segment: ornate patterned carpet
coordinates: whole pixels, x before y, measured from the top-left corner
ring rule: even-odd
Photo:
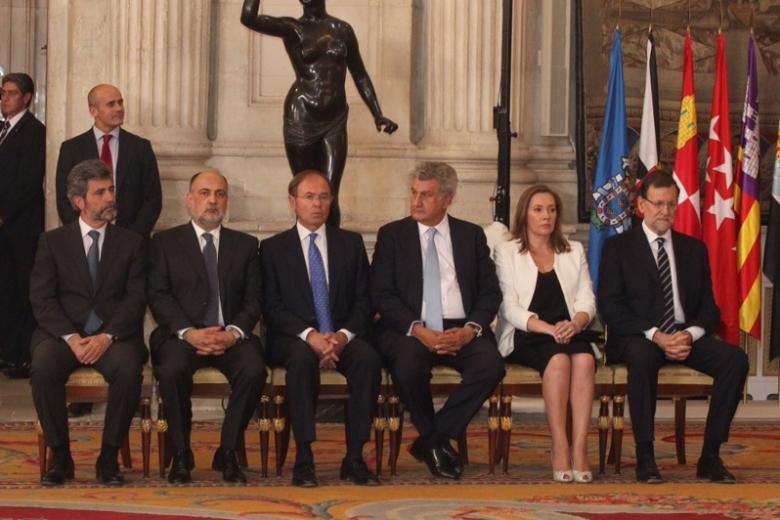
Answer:
[[[321,487],[310,491],[289,487],[289,461],[282,477],[261,478],[259,470],[259,449],[256,430],[247,432],[249,486],[225,486],[208,465],[218,443],[219,423],[198,423],[192,436],[197,466],[191,486],[171,486],[157,476],[156,446],[153,442],[152,478],[142,479],[139,440],[136,427],[131,439],[134,469],[126,471],[128,485],[115,490],[96,485],[94,478],[94,459],[99,448],[100,424],[72,424],[73,451],[77,466],[76,481],[55,491],[39,487],[36,437],[31,423],[0,424],[0,518],[77,519],[93,520],[114,519],[270,518],[365,519],[600,519],[759,519],[780,518],[780,428],[774,424],[739,424],[734,427],[730,443],[724,448],[724,457],[741,482],[735,486],[720,486],[697,482],[693,469],[701,443],[702,425],[688,425],[688,465],[678,466],[674,457],[674,438],[669,424],[659,424],[656,450],[660,468],[669,483],[659,486],[637,485],[633,479],[633,447],[630,434],[625,439],[622,475],[615,475],[611,468],[592,485],[556,484],[549,479],[549,436],[543,423],[518,424],[514,434],[509,474],[488,475],[486,464],[486,430],[475,423],[469,431],[470,464],[463,479],[457,483],[431,479],[427,471],[403,450],[396,478],[385,474],[378,488],[357,488],[338,481],[338,466],[343,453],[343,424],[320,424],[315,451]],[[405,444],[414,438],[414,429],[405,431]],[[596,435],[594,430],[591,453],[595,465]],[[368,451],[371,465],[374,451]]]

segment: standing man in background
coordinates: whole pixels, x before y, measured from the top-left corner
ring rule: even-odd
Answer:
[[[34,94],[34,83],[31,77],[24,73],[10,73],[3,76],[0,104],[4,121],[0,127],[0,349],[4,374],[12,378],[24,378],[29,376],[30,351],[30,341],[35,322],[29,301],[29,279],[37,247],[38,238],[44,228],[44,203],[43,182],[45,174],[45,127],[29,110]]]

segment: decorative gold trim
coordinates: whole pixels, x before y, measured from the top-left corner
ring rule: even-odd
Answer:
[[[391,404],[398,404],[399,402],[399,400],[398,396],[394,395],[391,395],[388,399],[388,403]]]
[[[144,434],[145,433],[150,433],[152,429],[152,421],[149,419],[142,419],[141,424],[141,428]]]
[[[381,404],[380,405],[384,404],[386,400],[384,396],[385,395],[379,394],[377,397],[377,404]]]
[[[499,418],[494,416],[495,417],[488,417],[488,428],[490,431],[494,431],[498,430],[499,426]]]
[[[618,430],[623,430],[624,428],[624,421],[623,417],[613,417],[613,429]]]
[[[42,435],[43,433],[42,425],[40,421],[41,420],[37,420],[35,425],[37,434]]]
[[[267,418],[263,418],[258,420],[258,427],[259,431],[264,432],[266,432],[270,431],[271,425],[271,421]]]
[[[614,399],[614,403],[619,404],[623,403],[625,399],[625,397],[623,396],[615,396]]]
[[[500,426],[502,430],[507,431],[511,430],[512,428],[513,423],[512,418],[511,416],[508,417],[506,416],[500,418]]]
[[[388,422],[389,430],[394,432],[399,430],[400,426],[400,421],[398,417],[392,417],[387,420],[389,421]]]
[[[611,398],[607,395],[602,395],[600,399],[601,403],[609,403],[610,399]]]
[[[374,429],[377,431],[384,431],[387,427],[387,420],[383,417],[375,417],[374,422]]]
[[[599,416],[598,425],[598,429],[601,430],[605,430],[609,429],[609,417],[607,416]]]
[[[168,426],[167,421],[163,419],[160,419],[156,421],[156,427],[157,431],[162,433],[167,432],[168,428]]]
[[[273,421],[273,425],[275,432],[279,433],[283,431],[285,427],[285,419],[283,418],[275,418]]]

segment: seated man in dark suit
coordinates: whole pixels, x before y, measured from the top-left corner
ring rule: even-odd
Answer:
[[[223,480],[233,483],[246,483],[246,478],[237,461],[235,450],[242,442],[246,427],[257,405],[267,374],[263,359],[260,339],[252,333],[261,313],[260,272],[256,238],[222,226],[228,203],[228,182],[217,170],[207,169],[192,176],[186,202],[192,221],[156,234],[151,242],[148,284],[149,305],[158,326],[150,338],[153,363],[168,421],[168,433],[174,452],[173,463],[167,478],[172,483],[189,483],[194,462],[190,447],[192,376],[197,369],[209,366],[219,369],[230,382],[231,392],[222,429],[220,446],[214,455],[212,468],[222,472]]]
[[[697,476],[714,482],[735,483],[735,478],[724,466],[719,454],[719,446],[728,440],[729,428],[741,398],[748,370],[748,358],[742,350],[717,339],[712,334],[719,324],[719,310],[714,300],[707,250],[701,241],[672,230],[680,189],[668,172],[657,172],[645,178],[640,193],[639,208],[644,215],[642,225],[605,241],[599,272],[598,307],[608,327],[607,359],[612,363],[625,363],[628,367],[628,401],[637,454],[636,476],[638,481],[650,483],[663,482],[655,461],[653,443],[658,371],[666,363],[680,363],[712,376],[714,383],[706,425],[702,453],[697,465]]]
[[[420,435],[411,448],[412,455],[419,460],[424,460],[433,475],[456,479],[462,474],[463,464],[459,454],[450,446],[450,440],[462,434],[473,416],[503,378],[505,365],[498,351],[490,325],[500,305],[502,296],[484,232],[474,224],[448,216],[447,211],[453,200],[457,187],[457,177],[453,168],[445,163],[430,162],[419,165],[411,174],[411,216],[385,225],[379,230],[371,270],[371,301],[381,318],[377,328],[377,345],[388,362],[396,389]],[[444,406],[435,414],[429,384],[432,366],[441,364],[453,367],[462,374],[462,382],[450,394]]]
[[[375,485],[379,482],[363,461],[362,449],[369,437],[380,380],[381,362],[377,353],[366,340],[371,320],[368,286],[368,260],[361,235],[326,225],[333,197],[330,181],[319,171],[307,170],[294,176],[288,187],[289,206],[298,219],[294,228],[262,241],[260,251],[263,279],[263,307],[268,329],[268,362],[286,367],[288,405],[297,448],[292,485],[311,487],[317,486],[311,444],[315,439],[315,415],[320,367],[334,368],[346,377],[349,390],[347,452],[341,466],[340,477],[359,485]]]
[[[53,451],[51,462],[40,483],[47,486],[60,485],[74,475],[74,464],[70,452],[64,386],[70,374],[80,366],[91,366],[101,373],[109,384],[109,389],[101,451],[96,464],[97,481],[112,485],[122,485],[123,479],[117,464],[117,451],[127,434],[140,395],[142,367],[149,355],[143,341],[142,328],[145,305],[144,243],[139,235],[111,224],[116,215],[111,174],[100,160],[90,160],[77,164],[67,177],[67,191],[69,198],[81,214],[77,221],[41,235],[30,283],[30,298],[38,325],[32,337],[31,383],[36,411],[41,422],[46,443]]]

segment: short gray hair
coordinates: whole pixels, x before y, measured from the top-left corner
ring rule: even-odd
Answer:
[[[417,180],[423,181],[434,180],[438,181],[441,194],[455,194],[457,190],[458,182],[457,174],[453,167],[444,162],[423,162],[414,168],[410,175],[410,182]]]
[[[79,210],[73,201],[73,197],[77,196],[86,199],[87,185],[89,180],[104,179],[112,179],[112,173],[101,159],[88,159],[77,164],[72,168],[67,177],[66,191],[67,197],[74,209]]]

